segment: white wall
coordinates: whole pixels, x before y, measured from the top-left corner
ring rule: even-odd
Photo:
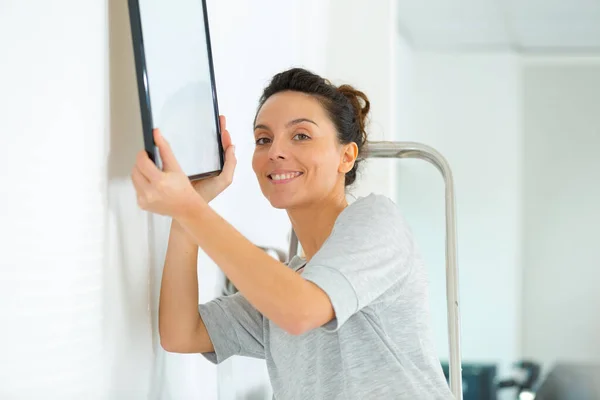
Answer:
[[[524,205],[523,310],[523,352],[525,356],[544,362],[546,368],[556,361],[591,362],[600,363],[600,293],[597,286],[600,281],[600,249],[598,229],[600,223],[600,57],[526,57],[523,62],[524,180],[523,193]]]
[[[106,182],[104,157],[106,153],[106,94],[107,32],[104,2],[84,2],[72,0],[58,4],[44,1],[3,1],[0,5],[0,105],[2,154],[0,158],[0,275],[0,398],[7,399],[97,399],[103,397],[103,269],[106,261],[104,249],[107,214],[103,188]]]
[[[423,142],[439,150],[450,162],[456,186],[458,235],[458,257],[462,322],[462,354],[464,362],[491,362],[500,364],[500,374],[508,373],[509,363],[525,357],[542,363],[546,369],[559,361],[600,362],[600,297],[595,287],[599,279],[600,261],[597,228],[600,224],[600,161],[597,150],[600,146],[600,59],[596,57],[554,56],[521,56],[510,53],[480,54],[454,54],[413,53],[412,67],[399,69],[399,76],[411,76],[408,86],[396,85],[405,108],[397,118],[402,133],[397,139]],[[433,315],[438,350],[443,358],[448,354],[446,329],[444,255],[444,204],[442,178],[435,168],[421,161],[403,160],[398,167],[398,200],[414,230],[430,271]]]
[[[18,398],[24,394],[37,397],[118,399],[173,398],[269,398],[264,362],[238,358],[216,368],[198,355],[169,354],[160,349],[157,332],[157,302],[170,219],[148,215],[137,208],[129,176],[137,150],[143,149],[126,2],[108,0],[91,4],[71,1],[49,6],[46,2],[2,4],[0,29],[4,61],[1,66],[4,155],[1,159],[4,188],[1,207],[3,248],[0,317],[8,327],[1,331],[3,361],[0,367],[0,397]],[[366,92],[373,101],[374,138],[390,138],[394,129],[394,2],[389,0],[368,6],[356,1],[353,8],[340,1],[208,0],[220,110],[228,117],[228,125],[237,146],[238,168],[233,185],[213,203],[216,209],[254,243],[287,249],[290,224],[284,211],[273,210],[262,196],[250,165],[253,146],[251,125],[260,92],[274,73],[301,64],[337,82],[350,82]],[[217,267],[201,253],[199,257],[200,301],[207,301],[219,294],[222,277]],[[393,171],[390,164],[365,173],[357,191],[390,193]],[[265,217],[257,224],[258,211]]]
[[[459,283],[462,329],[462,355],[465,362],[497,362],[503,367],[517,358],[519,349],[520,267],[521,135],[518,102],[519,86],[518,59],[511,53],[467,55],[415,53],[411,86],[399,90],[410,92],[410,98],[404,103],[409,109],[407,122],[398,121],[404,128],[397,140],[418,141],[432,146],[448,159],[454,175],[457,215]],[[431,284],[431,304],[436,341],[440,357],[448,358],[448,340],[446,320],[444,187],[442,177],[433,166],[420,160],[402,160],[398,166],[398,201],[412,227],[428,267]]]
[[[393,140],[396,133],[397,120],[395,116],[399,94],[396,90],[396,82],[399,78],[398,69],[403,61],[399,52],[404,41],[397,33],[396,24],[396,0],[383,0],[375,2],[367,2],[359,0],[330,0],[329,12],[326,63],[327,75],[337,84],[348,83],[365,92],[371,102],[370,121],[368,128],[369,141]],[[369,159],[362,163],[355,186],[350,192],[356,196],[361,196],[373,192],[381,193],[395,199],[395,170],[393,161]]]

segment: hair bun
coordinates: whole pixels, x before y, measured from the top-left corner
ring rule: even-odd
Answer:
[[[364,92],[356,89],[350,85],[345,84],[338,87],[338,91],[344,95],[350,102],[354,109],[355,116],[359,126],[360,131],[362,135],[363,145],[367,140],[366,126],[367,124],[367,118],[370,108],[370,102]]]

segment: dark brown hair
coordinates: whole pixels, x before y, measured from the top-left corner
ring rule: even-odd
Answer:
[[[327,80],[305,69],[299,68],[292,68],[275,75],[264,90],[259,102],[257,113],[269,97],[277,93],[285,91],[295,91],[304,93],[314,96],[322,105],[336,128],[340,143],[347,144],[355,141],[359,150],[357,159],[351,171],[347,172],[345,176],[345,186],[351,185],[356,179],[358,165],[362,160],[363,148],[367,142],[367,133],[365,129],[368,113],[370,109],[370,102],[364,93],[347,84],[337,87]]]

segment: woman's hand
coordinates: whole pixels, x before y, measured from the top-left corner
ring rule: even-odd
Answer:
[[[154,140],[158,148],[163,165],[162,172],[149,157],[144,149],[138,153],[131,175],[131,179],[136,190],[138,206],[147,211],[176,218],[180,216],[190,208],[195,202],[202,201],[194,189],[189,179],[180,166],[175,157],[169,144],[157,128],[153,130]]]
[[[137,195],[137,202],[139,207],[147,211],[170,216],[177,219],[199,200],[207,203],[213,199],[231,184],[236,163],[234,150],[229,133],[226,129],[225,119],[222,115],[220,119],[222,130],[222,140],[223,146],[226,151],[224,168],[220,175],[213,177],[191,182],[178,163],[169,144],[157,128],[153,132],[155,142],[159,150],[163,166],[162,172],[151,160],[144,149],[139,152],[131,176]]]
[[[232,182],[235,169],[237,162],[234,151],[235,147],[232,143],[231,137],[226,128],[226,120],[224,116],[220,116],[220,122],[222,137],[222,144],[225,151],[225,162],[222,172],[217,176],[192,182],[193,187],[207,203],[211,201],[228,187]]]

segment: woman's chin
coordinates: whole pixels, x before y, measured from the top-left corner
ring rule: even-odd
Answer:
[[[273,193],[267,198],[272,206],[277,209],[287,209],[293,207],[297,202],[294,196],[287,193]]]
[[[270,201],[271,206],[277,209],[286,209],[290,207],[291,203],[291,202],[285,200],[280,198],[274,199],[271,198]]]

